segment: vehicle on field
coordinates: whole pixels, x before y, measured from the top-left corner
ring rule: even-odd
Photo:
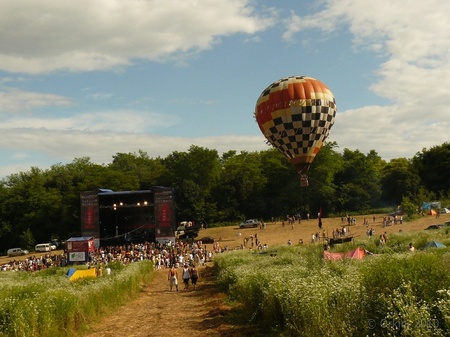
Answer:
[[[50,243],[40,243],[42,244],[37,244],[35,247],[35,251],[38,252],[49,252],[53,249],[52,248]]]
[[[8,257],[20,256],[29,254],[29,251],[21,248],[10,248],[12,249],[8,249],[7,253]]]
[[[202,242],[202,244],[210,244],[215,242],[215,239],[213,237],[207,236],[209,237],[203,237],[199,240],[197,240]]]
[[[242,222],[239,226],[240,229],[249,228],[255,228],[261,225],[261,222],[259,220],[255,219],[249,219],[244,222]]]
[[[436,230],[441,228],[444,226],[441,224],[435,224],[431,225],[424,229],[427,230]]]
[[[61,246],[61,242],[60,241],[56,239],[52,239],[50,242],[52,249],[52,250],[56,250],[57,249]]]
[[[332,245],[344,243],[353,242],[353,236],[348,236],[344,237],[330,238],[328,240],[329,245]]]
[[[197,237],[199,232],[201,228],[201,226],[192,221],[181,221],[174,234],[178,236],[180,240],[183,240]]]
[[[185,226],[178,226],[175,233],[177,235],[181,235],[185,233]]]

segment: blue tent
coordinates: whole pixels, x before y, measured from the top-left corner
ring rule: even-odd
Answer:
[[[423,246],[423,249],[434,248],[446,248],[446,244],[445,246],[443,243],[436,241],[431,241],[429,242]]]
[[[75,273],[76,269],[72,268],[69,268],[69,269],[66,274],[69,278]]]

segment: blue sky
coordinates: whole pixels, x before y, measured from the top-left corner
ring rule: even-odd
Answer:
[[[0,178],[36,167],[46,169],[55,164],[71,162],[75,158],[88,157],[97,164],[109,164],[116,153],[145,151],[150,157],[165,156],[175,151],[186,151],[193,144],[222,152],[230,150],[260,151],[269,148],[253,117],[256,100],[266,87],[282,77],[297,75],[314,77],[325,83],[335,95],[338,111],[328,140],[337,142],[339,152],[346,148],[366,153],[373,149],[385,160],[402,157],[410,158],[419,151],[449,141],[450,69],[450,2],[439,0],[421,2],[406,0],[325,0],[321,1],[169,0],[77,0],[1,0],[0,6]]]

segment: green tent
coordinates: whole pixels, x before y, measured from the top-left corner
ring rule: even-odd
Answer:
[[[443,243],[436,241],[431,241],[427,243],[423,246],[423,249],[434,248],[446,248],[446,244],[445,246]]]

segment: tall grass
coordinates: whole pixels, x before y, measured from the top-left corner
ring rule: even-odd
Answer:
[[[142,281],[149,282],[152,276],[153,265],[149,260],[128,265],[122,269],[113,267],[113,274],[95,279],[83,279],[72,283],[65,274],[67,270],[54,268],[43,272],[32,273],[24,272],[8,272],[0,273],[0,336],[46,337],[63,336],[75,336],[77,331],[84,328],[92,321],[104,313],[122,304],[139,292]]]
[[[391,236],[387,245],[379,247],[372,238],[365,241],[365,246],[374,250],[376,254],[361,261],[350,260],[327,262],[323,261],[321,247],[312,245],[278,248],[276,255],[250,253],[246,251],[238,251],[215,256],[215,264],[218,269],[218,284],[228,291],[231,298],[243,304],[248,321],[261,325],[274,336],[446,336],[450,335],[450,249],[443,249],[411,252],[407,252],[408,242],[422,242],[424,238],[422,233],[405,235],[401,234]]]

